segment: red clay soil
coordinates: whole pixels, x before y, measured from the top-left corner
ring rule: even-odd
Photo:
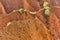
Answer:
[[[2,31],[1,35],[2,33],[1,38],[2,40],[52,40],[50,32],[48,30],[44,24],[37,18],[38,19],[33,19],[23,20],[15,21],[11,21],[11,24],[7,26],[2,29],[0,29],[0,31]],[[3,35],[4,35],[4,36],[3,37]],[[2,38],[3,38],[4,39],[2,39]]]
[[[1,3],[3,4],[6,11],[8,13],[13,12],[11,11],[16,10],[23,7],[23,5],[22,0],[0,0]]]
[[[52,37],[56,37],[53,39],[55,40],[59,39],[60,31],[59,26],[60,28],[59,20],[56,16],[56,15],[52,13],[50,17],[48,19],[49,25],[50,27],[49,28],[51,31],[52,35],[55,35]]]
[[[53,1],[51,0],[50,4],[51,3],[51,7],[52,7],[54,13],[55,12],[56,16],[60,19],[60,3],[59,2],[60,2],[60,0],[53,0]],[[54,2],[53,2],[54,1]]]
[[[42,1],[34,0],[14,0],[16,1],[11,0],[7,0],[3,1],[5,0],[0,0],[1,4],[0,2],[0,29],[1,27],[0,31],[0,35],[1,35],[0,39],[3,40],[60,40],[60,22],[59,24],[60,20],[60,12],[59,11],[60,9],[59,9],[55,7],[54,8],[55,4],[52,4],[58,2],[54,0],[47,0],[47,1],[51,4],[51,14],[46,20],[46,17],[44,15],[44,10],[43,10],[40,12],[38,12],[38,10],[43,8],[43,2],[46,1],[46,0],[40,0]],[[21,9],[19,8],[23,8],[29,10],[27,11],[26,11],[22,14],[21,14],[17,11],[13,11],[16,10]],[[37,11],[37,14],[35,15],[30,14],[28,11]],[[9,24],[10,22],[10,26]],[[53,2],[54,1],[56,2]]]
[[[44,23],[46,22],[46,20],[44,16],[43,11],[41,11],[39,12],[38,10],[43,8],[43,7],[40,7],[39,2],[38,1],[32,1],[32,0],[31,1],[26,1],[26,0],[24,0],[24,9],[30,10],[29,11],[34,11],[35,10],[35,11],[38,11],[36,15],[36,17],[38,17]],[[42,5],[41,5],[42,6]],[[44,20],[43,19],[44,19]]]

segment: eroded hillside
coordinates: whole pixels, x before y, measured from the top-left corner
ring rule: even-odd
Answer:
[[[59,13],[60,9],[60,8],[56,6],[59,6],[59,2],[57,0],[53,0],[53,1],[51,0],[38,0],[40,1],[36,0],[15,0],[13,3],[13,0],[0,0],[0,40],[60,40],[60,11]],[[45,1],[49,2],[50,6],[50,12],[51,12],[49,17],[46,17],[44,14],[44,10],[45,12],[43,5],[43,4]],[[19,11],[20,8],[26,9],[26,11],[23,11],[25,12],[21,14]],[[31,12],[35,12],[36,10],[36,14],[31,14]],[[54,1],[55,1],[55,3],[53,2]]]

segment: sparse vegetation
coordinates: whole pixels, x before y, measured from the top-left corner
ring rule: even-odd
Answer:
[[[7,0],[3,1],[5,0],[0,0],[0,40],[60,40],[60,35],[59,37],[60,33],[60,7],[59,9],[55,7],[54,8],[54,4],[52,4],[52,0],[51,1],[47,0],[48,1],[44,0],[45,1],[41,0],[37,1],[39,0]],[[41,9],[44,9],[42,11],[38,11]],[[56,3],[54,1],[56,0],[53,0],[53,3]],[[25,8],[27,11],[24,11]],[[18,11],[13,11],[16,10]],[[58,4],[59,6],[59,3]]]

